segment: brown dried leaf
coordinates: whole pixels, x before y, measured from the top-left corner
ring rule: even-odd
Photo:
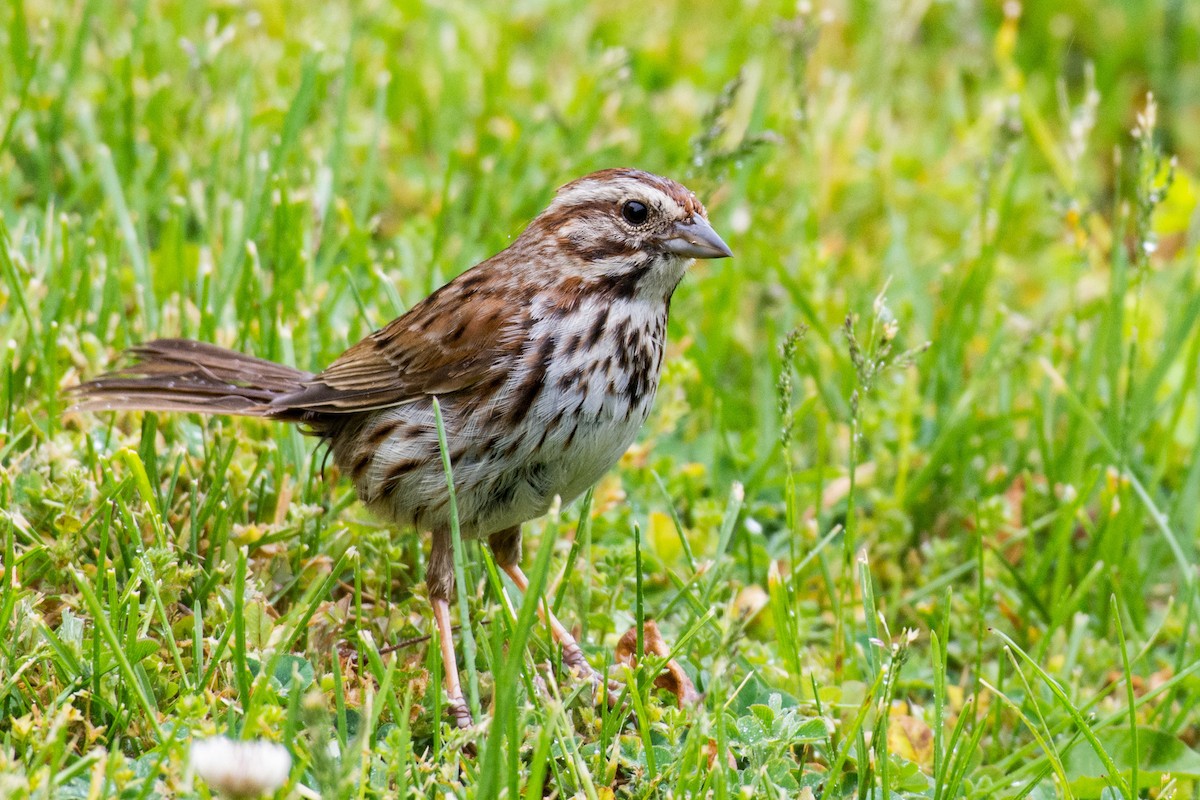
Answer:
[[[675,695],[679,706],[692,705],[699,701],[699,695],[690,679],[677,662],[673,658],[664,666],[663,671],[655,680],[655,686],[666,689]],[[645,620],[643,627],[643,652],[660,657],[667,657],[670,653],[670,649],[664,641],[654,620]],[[637,643],[637,627],[631,627],[619,640],[615,650],[615,660],[636,669],[638,658],[635,652]]]
[[[717,762],[718,756],[718,745],[715,739],[709,739],[704,748],[707,759],[708,769],[713,769]],[[731,750],[727,748],[725,752],[726,765],[731,769],[737,769],[737,762]]]

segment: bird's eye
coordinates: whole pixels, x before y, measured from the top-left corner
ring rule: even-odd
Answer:
[[[645,223],[649,215],[649,211],[646,205],[638,201],[631,200],[624,203],[622,207],[622,215],[625,220],[631,224],[638,225]]]

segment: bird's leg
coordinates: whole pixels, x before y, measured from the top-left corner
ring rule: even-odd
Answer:
[[[602,683],[602,676],[588,663],[580,646],[571,634],[553,614],[543,599],[539,598],[537,607],[539,615],[550,627],[553,638],[563,648],[563,662],[573,671],[597,684]],[[521,535],[519,526],[492,534],[489,538],[489,544],[492,549],[497,564],[513,581],[523,594],[527,592],[529,582],[519,565],[521,554]]]
[[[449,701],[449,711],[458,728],[469,728],[473,723],[472,715],[463,695],[457,667],[450,613],[450,599],[454,596],[455,585],[452,544],[448,533],[441,531],[433,531],[431,554],[426,576],[426,582],[440,642],[445,685]]]
[[[511,528],[494,533],[489,536],[489,546],[492,551],[495,563],[507,573],[510,565],[519,564],[522,552],[522,543],[520,527],[516,526]],[[506,589],[502,589],[501,598],[510,614],[515,620],[516,610]],[[523,593],[525,587],[518,583]]]

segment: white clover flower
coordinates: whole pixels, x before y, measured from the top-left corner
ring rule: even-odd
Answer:
[[[256,798],[276,792],[287,781],[291,766],[291,757],[287,749],[281,745],[266,740],[238,741],[221,736],[194,741],[191,748],[191,762],[194,770],[216,793],[229,798]]]

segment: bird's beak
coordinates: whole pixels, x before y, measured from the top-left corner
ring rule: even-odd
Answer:
[[[706,220],[698,216],[693,216],[687,220],[676,223],[669,237],[664,242],[665,249],[674,254],[695,259],[710,259],[732,257],[733,253],[726,244]]]

